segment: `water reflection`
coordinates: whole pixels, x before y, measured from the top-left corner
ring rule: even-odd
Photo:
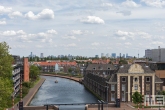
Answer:
[[[45,81],[39,90],[34,97],[29,105],[32,106],[40,106],[46,104],[63,104],[80,103],[93,103],[97,102],[98,99],[88,91],[84,88],[84,86],[74,81],[67,79],[55,77],[45,76],[41,76],[47,79]],[[84,110],[85,105],[75,105],[71,106],[69,105],[67,106],[59,106],[60,110]],[[58,83],[54,83],[55,80],[58,80]]]

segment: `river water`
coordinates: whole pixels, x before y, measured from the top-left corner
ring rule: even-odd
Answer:
[[[97,101],[98,99],[92,94],[81,84],[77,82],[67,79],[57,77],[45,76],[41,76],[46,79],[42,86],[41,86],[39,90],[36,94],[32,100],[29,105],[32,106],[41,106],[45,104],[64,104],[81,103],[95,103],[99,102]],[[85,106],[86,105],[66,105],[68,106],[64,105],[63,106],[59,106],[60,110],[84,110]],[[58,80],[58,83],[54,83],[55,80]]]

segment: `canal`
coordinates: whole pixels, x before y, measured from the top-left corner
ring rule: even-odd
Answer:
[[[41,76],[46,79],[42,86],[41,86],[39,90],[36,94],[32,100],[29,105],[32,106],[41,106],[45,104],[64,104],[81,103],[97,103],[97,101],[98,99],[92,94],[81,84],[77,82],[67,79],[57,77],[45,76]],[[65,106],[59,106],[60,110],[84,110],[85,106],[85,105],[69,105]],[[55,83],[55,80],[58,80],[58,83]]]

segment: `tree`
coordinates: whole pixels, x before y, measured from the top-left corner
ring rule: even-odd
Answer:
[[[39,76],[40,71],[38,67],[34,65],[31,65],[30,68],[30,76],[31,80],[36,80]]]
[[[71,68],[69,68],[68,71],[70,73],[74,70]]]
[[[9,51],[10,47],[9,47],[6,42],[1,42],[0,45],[0,109],[2,109],[6,108],[8,103],[9,103],[9,99],[11,102],[11,96],[13,92],[13,87],[12,72],[13,67],[12,69],[12,67],[13,59],[11,55],[10,56]]]
[[[138,92],[137,91],[132,95],[133,103],[136,104],[137,104],[137,107],[139,103],[142,103],[143,99],[142,100],[142,95]]]

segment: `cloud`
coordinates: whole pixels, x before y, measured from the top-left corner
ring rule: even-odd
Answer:
[[[35,42],[35,41],[39,42],[37,41],[42,42],[47,42],[51,43],[53,41],[52,38],[54,34],[58,34],[57,33],[56,31],[52,29],[53,30],[47,30],[46,32],[42,32],[35,34],[28,34],[22,30],[14,31],[15,30],[10,30],[2,32],[0,32],[0,35],[3,36],[8,36],[8,38],[11,38],[17,40],[15,41],[24,42]]]
[[[125,40],[127,39],[125,38],[129,38],[134,39],[134,33],[132,32],[128,32],[119,30],[114,34],[117,35],[120,39]]]
[[[15,11],[9,14],[9,16],[10,18],[21,17],[24,15],[22,13],[18,11]]]
[[[38,48],[42,48],[44,46],[40,45],[37,45],[34,47]]]
[[[156,45],[163,45],[165,43],[158,41],[154,41],[152,42],[151,43],[151,44]]]
[[[99,46],[100,44],[101,43],[95,42],[90,45],[95,46]]]
[[[71,32],[72,34],[81,35],[83,32],[80,30],[72,30]]]
[[[140,5],[139,5],[132,0],[127,0],[121,4],[123,5],[121,6],[132,8],[136,8],[142,6]]]
[[[131,11],[125,11],[127,10],[124,11],[120,11],[116,13],[120,13],[124,16],[130,16],[131,15]]]
[[[6,21],[0,21],[0,25],[5,25],[6,23]]]
[[[25,18],[32,20],[41,19],[54,19],[54,14],[53,10],[49,9],[45,9],[41,11],[41,12],[36,15],[31,11],[29,11],[29,12],[25,14]]]
[[[76,39],[76,37],[74,36],[65,36],[67,37],[63,37],[63,39]]]
[[[95,24],[104,24],[104,20],[98,17],[94,16],[87,16],[86,18],[82,18],[80,21],[84,23]]]
[[[114,6],[110,3],[104,3],[100,6],[104,6],[111,7]]]
[[[12,8],[10,7],[5,7],[0,5],[0,14],[10,13],[12,10]]]
[[[118,30],[118,31],[115,32],[115,35],[120,38],[120,39],[125,40],[128,38],[135,39],[136,38],[145,39],[149,39],[153,37],[148,33],[140,31],[130,32]]]
[[[163,0],[141,0],[141,2],[143,2],[147,5],[149,6],[161,8],[165,6],[165,1]]]
[[[56,30],[50,29],[52,30],[48,30],[47,33],[50,34],[58,34]]]

